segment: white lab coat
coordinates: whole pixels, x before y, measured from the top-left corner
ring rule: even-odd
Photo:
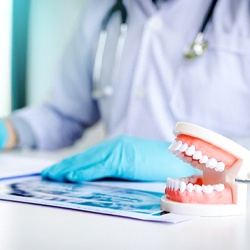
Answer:
[[[10,117],[18,132],[20,139],[20,145],[25,144],[44,149],[52,149],[70,145],[81,136],[85,129],[102,119],[105,123],[108,136],[112,137],[122,134],[171,141],[173,137],[172,131],[176,121],[185,121],[194,123],[213,130],[231,138],[250,136],[250,0],[219,0],[214,11],[212,22],[208,24],[205,35],[209,45],[207,51],[202,57],[192,61],[184,60],[183,53],[185,49],[194,39],[200,27],[210,5],[211,1],[189,0],[168,0],[158,10],[150,0],[124,0],[128,13],[128,32],[121,62],[118,66],[113,79],[110,78],[113,62],[119,26],[119,15],[114,16],[108,25],[108,39],[104,57],[101,84],[112,82],[114,89],[114,95],[110,97],[105,97],[97,101],[92,98],[92,75],[101,22],[115,0],[93,0],[88,7],[75,34],[60,63],[54,79],[54,87],[50,96],[40,106],[27,108],[17,112]]]

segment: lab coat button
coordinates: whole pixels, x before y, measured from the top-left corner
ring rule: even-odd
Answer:
[[[162,28],[163,24],[163,22],[161,18],[159,17],[154,17],[150,19],[149,22],[149,26],[154,29],[156,30],[160,30]]]

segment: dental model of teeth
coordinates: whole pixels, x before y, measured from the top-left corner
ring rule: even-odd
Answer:
[[[202,186],[197,184],[193,184],[197,179],[194,181],[194,177],[189,177],[191,178],[186,178],[176,179],[168,178],[167,181],[167,185],[166,187],[175,191],[179,190],[181,194],[182,193],[185,193],[183,192],[187,190],[190,193],[194,192],[199,193],[203,192],[207,194],[210,194],[214,192],[212,191],[221,192],[225,189],[225,185],[223,184],[206,185],[202,185]]]
[[[176,154],[176,150],[178,152],[184,153],[184,151],[186,155],[192,157],[193,160],[198,160],[200,164],[205,164],[206,167],[211,169],[215,169],[215,171],[217,171],[221,172],[225,170],[225,163],[220,161],[219,162],[214,158],[208,158],[208,156],[207,155],[203,155],[201,151],[196,151],[196,150],[194,145],[188,146],[188,144],[186,143],[182,143],[182,141],[181,140],[173,142],[169,149],[171,151],[175,154]]]
[[[248,170],[250,163],[250,152],[236,143],[212,131],[189,123],[179,122],[175,127],[174,132],[176,136],[175,140],[169,148],[171,152],[184,161],[203,172],[203,176],[193,176],[180,178],[176,179],[172,178],[167,178],[165,193],[161,200],[161,208],[166,211],[180,214],[184,214],[206,216],[227,216],[231,215],[244,214],[246,210],[247,184],[235,182],[235,178],[243,180],[247,178]]]

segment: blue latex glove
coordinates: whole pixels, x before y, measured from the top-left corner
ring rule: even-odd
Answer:
[[[107,177],[140,181],[166,181],[166,177],[183,177],[199,173],[198,171],[186,163],[183,162],[168,151],[169,143],[132,137],[120,136],[120,137],[110,140],[105,141],[92,147],[84,152],[73,156],[62,161],[46,169],[42,173],[42,177],[57,181],[69,181],[78,183]]]
[[[0,150],[2,150],[6,144],[8,139],[8,131],[6,126],[2,119],[0,119]]]

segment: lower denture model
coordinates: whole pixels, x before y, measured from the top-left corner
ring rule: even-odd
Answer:
[[[176,138],[169,148],[170,151],[184,161],[203,172],[201,176],[192,176],[178,179],[168,178],[165,193],[161,200],[161,206],[162,210],[179,214],[206,216],[225,216],[245,214],[246,210],[247,190],[247,184],[235,180],[245,180],[250,169],[250,152],[246,149],[229,139],[219,134],[199,126],[184,122],[180,122],[176,124],[174,131]]]

